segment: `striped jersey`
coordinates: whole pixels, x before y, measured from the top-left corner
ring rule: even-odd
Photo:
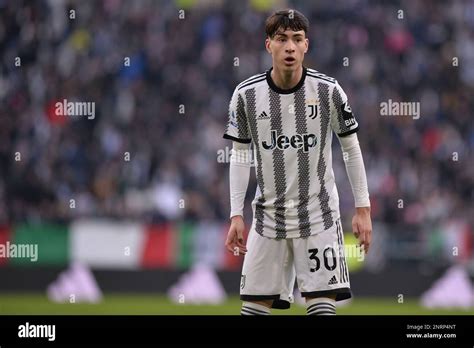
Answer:
[[[331,228],[339,217],[339,199],[332,167],[332,131],[339,136],[345,136],[358,131],[358,124],[352,112],[345,93],[336,80],[309,68],[303,67],[302,78],[293,89],[283,90],[276,86],[271,78],[271,68],[264,73],[253,76],[239,84],[234,91],[229,108],[229,119],[224,134],[224,138],[244,143],[252,143],[257,182],[257,190],[252,204],[253,214],[253,227],[260,235],[276,239],[295,238],[304,238]]]

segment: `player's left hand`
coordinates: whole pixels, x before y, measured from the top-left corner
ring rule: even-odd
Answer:
[[[372,225],[370,213],[370,207],[356,207],[356,213],[353,217],[352,222],[352,226],[354,235],[359,239],[359,244],[364,250],[367,255],[371,241]]]
[[[245,226],[242,216],[238,215],[231,218],[231,225],[229,229],[227,238],[225,244],[226,248],[235,255],[245,255],[247,252],[247,250],[243,237]]]

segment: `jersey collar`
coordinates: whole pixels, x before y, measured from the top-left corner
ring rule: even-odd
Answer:
[[[277,86],[276,86],[271,77],[271,72],[273,68],[272,66],[268,71],[267,69],[266,78],[267,82],[271,89],[277,93],[282,94],[289,94],[294,93],[302,87],[304,83],[307,71],[306,67],[303,66],[303,70],[301,78],[299,82],[293,88],[289,89],[282,89]]]

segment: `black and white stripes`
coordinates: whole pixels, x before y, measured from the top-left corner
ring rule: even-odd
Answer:
[[[341,101],[348,102],[346,95],[335,79],[311,69],[304,68],[300,81],[293,89],[283,90],[275,85],[271,77],[271,70],[251,77],[240,84],[232,97],[227,132],[224,137],[231,140],[246,143],[252,142],[255,158],[257,187],[252,205],[254,209],[253,227],[258,234],[266,237],[279,239],[292,238],[306,238],[320,231],[332,229],[339,214],[338,198],[332,166],[332,132],[338,133],[349,111],[341,108]],[[350,132],[357,130],[351,126]]]
[[[250,302],[243,302],[241,313],[242,316],[266,315],[270,315],[270,309],[266,307],[265,306]]]
[[[248,130],[248,126],[247,119],[245,112],[245,106],[244,101],[241,95],[239,94],[238,93],[237,107],[236,112],[237,110],[237,115],[236,115],[238,127],[238,137],[241,139],[249,139],[250,135]]]
[[[348,133],[346,132],[350,131],[350,127],[347,127],[342,113],[341,106],[343,102],[342,98],[337,88],[334,88],[332,95],[332,99],[335,107],[335,110],[337,114],[338,125],[339,129],[338,133],[343,134]]]
[[[336,223],[337,230],[338,246],[340,250],[339,251],[339,263],[340,279],[341,283],[345,283],[349,281],[348,271],[345,257],[342,230],[340,223],[340,220],[337,220]]]
[[[260,141],[257,122],[256,118],[257,114],[256,109],[256,92],[255,88],[250,88],[245,91],[247,106],[247,111],[251,135],[255,146],[257,164],[256,167],[256,177],[258,186],[261,194],[255,205],[255,230],[258,234],[263,235],[264,221],[264,205],[266,201],[265,196],[265,186],[263,172],[262,156],[260,150],[259,141]]]
[[[309,164],[309,153],[300,148],[297,153],[298,167],[298,192],[299,202],[297,210],[298,210],[298,221],[300,237],[305,238],[311,234],[308,208],[310,179]],[[303,134],[307,133],[306,99],[305,94],[305,86],[303,85],[295,94],[294,101],[295,99],[295,110],[296,130],[299,134]]]
[[[333,226],[333,220],[329,203],[330,199],[326,186],[326,171],[327,167],[326,160],[324,156],[324,152],[326,144],[326,136],[328,131],[330,118],[329,113],[330,108],[329,103],[329,88],[327,84],[318,84],[318,91],[321,108],[320,127],[321,127],[320,149],[319,157],[317,167],[317,173],[320,184],[320,189],[318,195],[319,202],[324,224],[324,229],[326,230]]]
[[[275,218],[276,226],[275,224],[276,238],[279,239],[283,239],[287,237],[286,228],[286,219],[285,217],[286,209],[285,205],[286,201],[286,189],[287,191],[284,151],[276,147],[273,151],[273,172],[276,198],[274,202],[275,212]],[[270,122],[271,129],[276,131],[278,135],[283,133],[281,104],[280,95],[269,87],[268,91],[269,95],[269,99],[270,113],[271,117]]]
[[[336,310],[335,301],[329,298],[316,298],[309,300],[307,303],[307,314],[310,315],[334,315],[336,314]]]
[[[237,86],[237,89],[240,90],[244,88],[245,87],[247,87],[262,81],[266,79],[266,73],[262,73],[253,76],[244,81]]]

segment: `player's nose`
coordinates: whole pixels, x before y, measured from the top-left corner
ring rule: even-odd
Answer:
[[[285,51],[288,53],[293,53],[295,50],[295,45],[292,40],[287,40],[287,45],[286,43]]]

